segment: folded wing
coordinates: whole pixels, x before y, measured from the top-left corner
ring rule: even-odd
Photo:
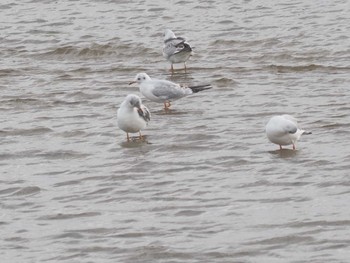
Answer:
[[[150,119],[151,115],[149,110],[148,109],[148,108],[143,105],[137,110],[139,115],[139,116],[143,118],[146,122],[150,121]]]

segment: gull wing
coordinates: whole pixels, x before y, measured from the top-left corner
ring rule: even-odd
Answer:
[[[152,84],[154,84],[154,88],[152,92],[154,96],[161,98],[165,100],[177,99],[182,97],[186,94],[185,92],[185,88],[180,87],[178,84],[165,80],[157,80]]]
[[[137,109],[139,116],[143,118],[146,122],[150,121],[151,114],[150,113],[150,112],[146,106],[142,105],[141,106],[141,107]]]
[[[190,51],[192,50],[189,45],[189,44],[184,41],[187,41],[183,38],[179,37],[175,38],[172,38],[165,41],[164,44],[163,53],[167,55],[168,56],[170,56],[183,51]]]

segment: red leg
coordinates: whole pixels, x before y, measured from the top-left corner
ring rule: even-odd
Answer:
[[[171,105],[169,101],[165,101],[164,104],[164,108],[166,111],[170,109],[169,108]]]

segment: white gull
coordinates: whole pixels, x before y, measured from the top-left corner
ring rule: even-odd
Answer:
[[[296,120],[293,116],[289,115],[279,115],[277,116],[273,116],[268,122],[265,128],[266,133],[268,138],[271,142],[280,146],[280,149],[282,149],[282,146],[289,145],[293,145],[293,150],[297,149],[295,145],[297,140],[299,140],[302,134],[310,134],[312,133],[298,128],[298,124]]]
[[[164,38],[163,55],[171,64],[171,69],[172,73],[174,71],[173,64],[176,63],[184,63],[184,68],[186,71],[186,62],[190,57],[192,54],[192,48],[188,42],[186,42],[185,38],[180,37],[176,37],[176,35],[170,29],[166,29],[164,34]]]
[[[141,100],[138,96],[133,94],[129,94],[122,103],[120,107],[117,112],[117,124],[119,128],[127,133],[127,140],[130,141],[129,133],[139,133],[139,138],[142,139],[141,130],[145,128],[150,120],[151,114],[147,107],[143,105]]]
[[[153,102],[164,103],[165,110],[168,110],[171,105],[170,102],[174,101],[197,92],[212,88],[210,84],[206,84],[193,86],[186,86],[182,85],[166,80],[155,79],[151,79],[146,73],[139,73],[132,82],[129,83],[129,85],[135,83],[139,84],[139,89],[142,95]]]

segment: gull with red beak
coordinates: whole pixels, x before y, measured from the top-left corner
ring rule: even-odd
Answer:
[[[155,79],[151,79],[146,73],[139,73],[132,82],[129,83],[129,85],[136,83],[139,85],[139,89],[142,95],[151,101],[165,104],[164,105],[164,109],[168,111],[171,104],[171,102],[195,93],[212,88],[210,84],[199,85],[193,86],[185,86],[166,80]]]
[[[140,131],[145,128],[150,120],[151,114],[147,107],[143,105],[141,100],[138,96],[133,94],[129,94],[122,103],[120,107],[117,112],[117,124],[119,128],[127,133],[127,141],[130,141],[129,133],[139,133],[139,139],[142,139],[143,137]]]

